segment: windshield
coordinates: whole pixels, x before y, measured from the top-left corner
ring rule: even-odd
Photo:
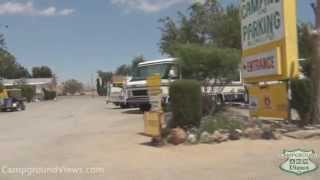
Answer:
[[[155,64],[157,65],[153,65],[138,67],[138,68],[134,74],[134,75],[131,81],[145,80],[148,76],[155,74],[160,74],[160,76],[163,80],[163,78],[168,78],[168,74],[170,69],[172,65],[173,64]]]

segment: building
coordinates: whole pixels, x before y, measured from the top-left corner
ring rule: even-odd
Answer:
[[[0,80],[4,86],[9,88],[12,87],[20,85],[28,85],[33,87],[35,91],[35,98],[38,99],[43,99],[44,95],[43,90],[44,89],[52,91],[56,91],[56,82],[55,78],[32,78],[14,79],[8,79],[0,78]]]

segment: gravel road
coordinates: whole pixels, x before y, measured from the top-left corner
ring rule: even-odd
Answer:
[[[292,175],[280,170],[279,166],[282,161],[281,154],[284,149],[295,149],[299,148],[315,150],[319,155],[315,161],[320,164],[320,139],[304,140],[283,139],[278,141],[256,141],[244,140],[224,143],[219,145],[173,146],[162,148],[151,147],[144,144],[150,139],[138,134],[143,131],[142,114],[135,110],[120,110],[111,105],[106,105],[102,98],[80,97],[64,97],[52,102],[43,102],[28,104],[26,112],[0,113],[0,180],[94,180],[155,180],[159,179],[169,180],[173,179],[189,180],[202,179],[229,180],[233,179],[242,180],[297,180],[315,180],[320,178],[320,170],[301,176]]]

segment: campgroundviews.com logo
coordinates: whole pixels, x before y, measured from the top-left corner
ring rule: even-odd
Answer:
[[[315,157],[316,153],[312,150],[307,150],[297,149],[295,150],[290,150],[292,151],[286,150],[284,150],[282,155],[286,158],[286,162],[285,160],[280,166],[280,170],[281,169],[284,171],[298,175],[301,175],[317,170],[318,166],[318,165],[311,160],[312,157]]]

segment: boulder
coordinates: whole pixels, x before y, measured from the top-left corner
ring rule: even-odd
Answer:
[[[275,133],[277,132],[273,133],[273,139],[278,140],[282,139],[282,134],[280,133]]]
[[[260,128],[256,127],[254,128],[247,128],[244,132],[245,137],[249,138],[250,139],[256,140],[257,139],[261,139],[262,137],[263,132]]]
[[[231,140],[239,140],[241,137],[243,133],[242,130],[238,129],[230,131],[229,138]]]
[[[205,131],[201,133],[200,138],[200,143],[208,143],[212,142],[212,138],[211,140],[210,135],[208,132]]]
[[[175,145],[177,145],[181,144],[185,142],[187,138],[187,134],[186,133],[183,129],[179,128],[174,128],[176,129],[172,129],[170,132],[170,135],[169,142]]]
[[[225,134],[218,132],[220,131],[215,131],[214,134],[211,135],[210,138],[212,141],[219,143],[226,141],[229,139],[229,134]]]
[[[197,142],[197,136],[194,134],[189,134],[187,137],[187,142],[190,144],[196,144]]]
[[[261,136],[264,140],[265,139],[269,140],[274,138],[273,130],[271,125],[267,125],[266,124],[262,125],[261,129],[263,132]]]

